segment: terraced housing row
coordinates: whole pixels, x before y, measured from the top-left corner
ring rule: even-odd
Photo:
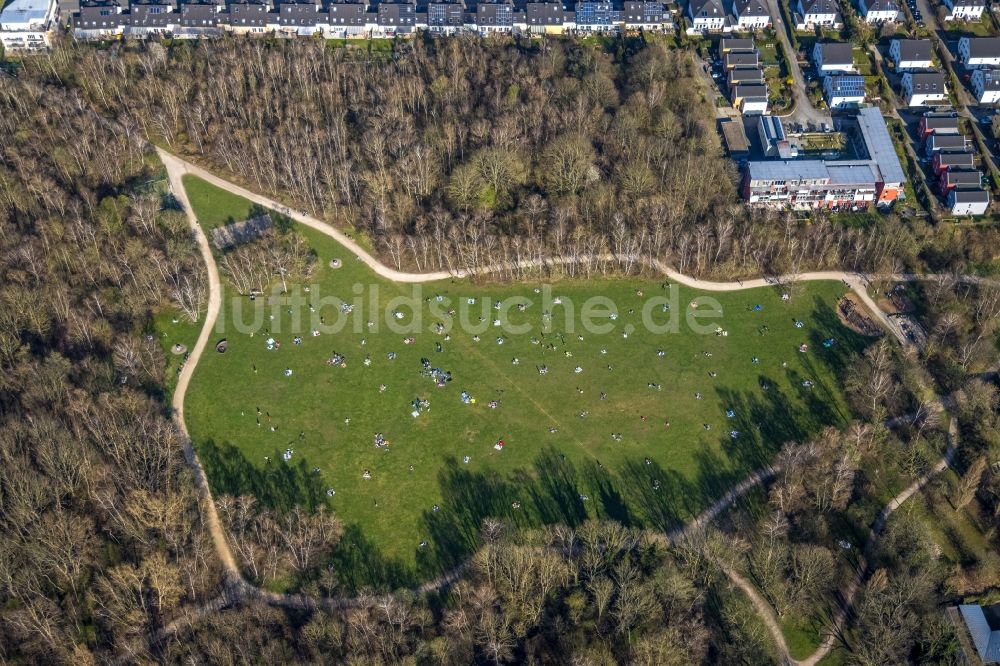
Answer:
[[[43,48],[49,44],[52,29],[60,23],[70,27],[77,38],[102,40],[126,37],[170,36],[176,38],[215,37],[224,33],[305,36],[317,35],[329,38],[389,38],[422,30],[445,35],[460,32],[488,33],[577,34],[673,30],[673,18],[662,2],[643,0],[598,1],[581,0],[573,4],[503,0],[465,4],[461,1],[437,0],[402,0],[387,2],[360,0],[130,0],[124,4],[118,0],[14,0],[0,16],[0,25],[16,15],[28,17],[0,34],[6,47],[14,49]],[[11,33],[12,40],[8,46],[7,33]]]

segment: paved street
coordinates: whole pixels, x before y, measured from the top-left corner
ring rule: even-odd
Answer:
[[[832,125],[832,119],[829,113],[815,109],[810,102],[806,94],[806,83],[796,56],[796,52],[792,47],[784,21],[778,5],[779,0],[767,0],[768,9],[777,34],[788,57],[788,66],[794,82],[793,89],[795,108],[791,114],[782,117],[786,121],[796,122],[806,125],[812,124],[818,127],[825,123]]]

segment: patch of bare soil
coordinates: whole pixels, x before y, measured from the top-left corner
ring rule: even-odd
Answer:
[[[839,319],[845,326],[858,333],[872,337],[880,336],[882,331],[875,321],[866,314],[864,308],[859,303],[855,294],[849,292],[839,301],[837,309]]]

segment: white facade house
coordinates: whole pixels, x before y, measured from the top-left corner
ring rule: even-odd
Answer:
[[[947,198],[947,205],[954,216],[977,216],[985,214],[990,202],[989,192],[980,187],[955,188],[950,191]]]
[[[733,7],[734,16],[736,21],[733,29],[742,30],[758,30],[766,28],[771,25],[771,18],[766,6],[762,0],[735,0]]]
[[[842,108],[856,106],[864,102],[866,90],[864,77],[855,75],[842,75],[838,76],[826,76],[823,81],[824,96],[830,108]]]
[[[731,94],[734,107],[740,110],[743,115],[757,115],[766,114],[768,109],[768,93],[767,86],[762,83],[751,83],[735,84],[731,88]]]
[[[51,44],[51,32],[57,12],[57,0],[14,0],[0,12],[0,42],[7,51],[46,49]]]
[[[908,106],[915,107],[944,102],[947,98],[947,91],[944,75],[939,72],[908,72],[903,75],[901,86],[902,94]]]
[[[942,4],[949,10],[945,20],[976,21],[980,20],[985,9],[985,0],[942,0]]]
[[[689,32],[699,33],[720,32],[726,31],[729,27],[729,18],[724,8],[721,0],[690,0],[688,10],[691,26]]]
[[[881,24],[891,22],[898,22],[900,15],[900,6],[893,0],[858,0],[859,9],[866,22],[870,24]]]
[[[814,47],[812,56],[817,72],[821,74],[836,73],[850,73],[856,71],[853,58],[853,46],[848,43],[817,43]]]
[[[810,30],[816,27],[838,29],[843,25],[836,0],[798,0],[796,7],[795,23],[798,30]]]
[[[1000,38],[987,38],[963,37],[959,40],[958,49],[959,60],[969,69],[1000,67]]]
[[[933,48],[930,40],[919,40],[895,39],[890,43],[889,55],[893,62],[897,71],[928,69],[932,68],[932,56]]]
[[[1000,101],[1000,69],[979,69],[974,71],[971,80],[971,86],[977,100],[980,104],[994,104]]]

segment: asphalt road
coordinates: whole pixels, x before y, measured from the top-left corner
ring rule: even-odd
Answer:
[[[790,121],[807,125],[812,124],[818,128],[825,123],[832,126],[832,119],[829,113],[818,110],[813,107],[806,94],[807,89],[805,80],[797,60],[796,51],[792,46],[788,35],[788,31],[777,3],[780,0],[767,0],[767,5],[776,32],[783,46],[787,56],[789,70],[794,82],[792,91],[795,102],[795,110],[783,118],[786,122]]]

